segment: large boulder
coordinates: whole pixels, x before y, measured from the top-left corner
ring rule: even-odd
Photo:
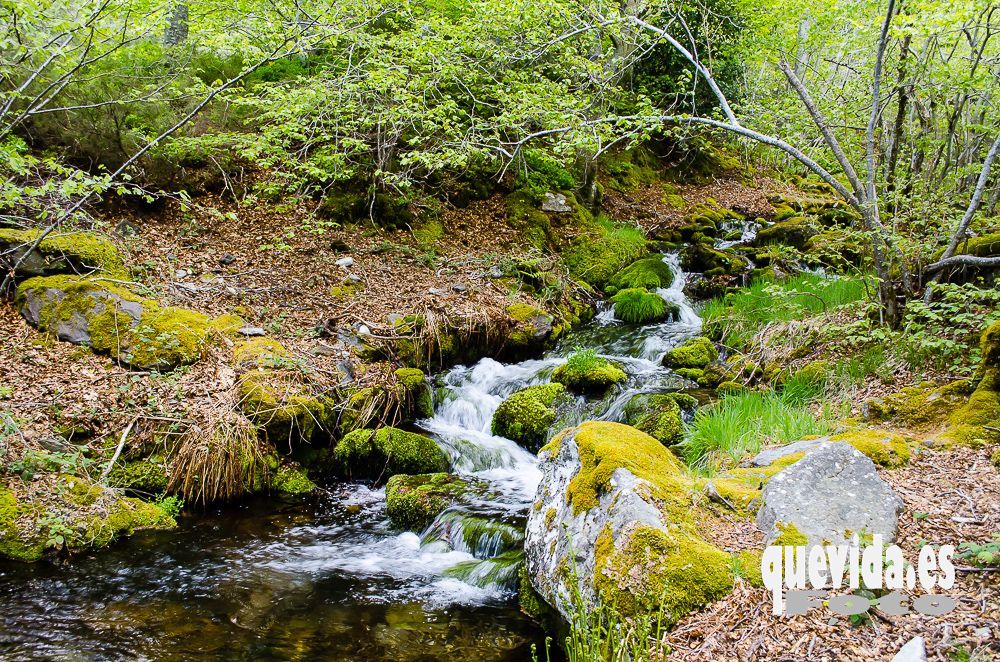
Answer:
[[[383,481],[396,474],[412,474],[435,473],[446,471],[449,463],[445,454],[431,438],[391,427],[384,427],[377,430],[365,429],[356,430],[343,437],[334,448],[333,458],[342,476],[353,479],[370,479]]]
[[[211,342],[234,333],[244,325],[236,315],[224,315],[214,319],[193,310],[163,306],[152,300],[142,298],[123,288],[100,277],[58,275],[32,278],[21,283],[17,289],[15,301],[21,313],[29,323],[67,342],[89,346],[95,351],[105,353],[136,368],[166,370],[197,361]]]
[[[123,259],[114,244],[95,234],[87,232],[68,232],[54,231],[38,241],[43,231],[36,229],[23,229],[0,228],[0,267],[5,271],[14,270],[15,276],[21,278],[62,274],[88,274],[100,272],[117,279],[128,280],[128,272]]]
[[[772,477],[763,489],[761,497],[762,504],[757,516],[757,525],[765,535],[768,544],[816,545],[850,542],[854,536],[881,535],[887,545],[896,539],[898,517],[903,507],[902,499],[878,476],[874,462],[847,443],[823,442],[808,452],[806,456]]]
[[[540,452],[542,476],[534,506],[529,512],[525,542],[526,576],[542,599],[568,619],[580,599],[588,608],[600,602],[626,616],[655,614],[662,606],[664,622],[669,625],[688,612],[728,593],[733,585],[734,558],[701,538],[694,523],[693,494],[695,482],[679,461],[659,441],[631,427],[617,423],[593,421],[563,431]]]

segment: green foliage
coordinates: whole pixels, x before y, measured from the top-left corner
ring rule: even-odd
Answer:
[[[614,306],[615,317],[625,322],[635,324],[644,324],[662,321],[668,318],[672,312],[677,312],[660,296],[641,288],[631,288],[618,291],[611,299]]]
[[[968,561],[974,565],[981,567],[1000,567],[1000,534],[994,534],[992,540],[984,543],[966,542],[961,543],[958,547],[958,552],[955,558],[960,560]]]
[[[541,202],[545,194],[550,191],[567,190],[575,188],[576,182],[572,174],[554,157],[539,149],[530,149],[525,151],[523,170],[519,171],[516,180],[516,187],[525,193],[535,202]]]
[[[772,323],[803,319],[809,316],[832,311],[837,308],[864,299],[867,295],[865,279],[838,277],[831,278],[814,274],[804,273],[782,281],[767,279],[753,281],[750,286],[708,302],[702,312],[706,330],[728,346],[737,349],[746,349],[754,337],[766,326]]]
[[[26,481],[30,481],[37,475],[43,473],[58,473],[72,475],[85,475],[97,464],[94,459],[86,456],[82,449],[64,452],[55,452],[44,450],[37,451],[29,448],[25,450],[20,458],[9,463],[7,470],[19,476]]]
[[[569,356],[566,363],[559,366],[553,371],[552,381],[563,384],[568,388],[580,393],[602,393],[615,384],[625,381],[627,376],[619,364],[597,355],[596,350],[577,350]]]
[[[833,417],[828,415],[817,417],[809,407],[809,399],[803,390],[796,388],[790,391],[752,391],[728,394],[710,407],[699,409],[690,425],[685,440],[681,445],[683,456],[690,465],[699,469],[711,471],[727,458],[738,460],[748,453],[756,453],[763,445],[788,443],[810,435],[822,435],[833,429]]]

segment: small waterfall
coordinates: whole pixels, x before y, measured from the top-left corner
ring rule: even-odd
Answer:
[[[691,305],[683,291],[686,284],[686,275],[680,267],[679,254],[674,252],[664,255],[663,262],[669,266],[674,276],[671,285],[667,288],[661,288],[656,291],[661,297],[677,306],[679,310],[679,318],[678,323],[692,328],[692,334],[696,333],[700,328],[702,321]]]
[[[721,229],[725,236],[736,230],[740,230],[741,234],[738,239],[726,240],[720,240],[715,243],[715,247],[719,249],[726,249],[735,246],[748,244],[754,240],[761,226],[757,222],[749,220],[746,220],[735,223],[731,222],[723,222]]]

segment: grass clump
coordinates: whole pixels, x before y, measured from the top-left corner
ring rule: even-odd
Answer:
[[[832,278],[816,274],[803,273],[782,281],[771,279],[759,279],[752,282],[750,286],[708,302],[702,312],[705,328],[711,335],[731,347],[738,349],[747,349],[756,334],[767,325],[776,322],[787,322],[830,311],[841,306],[861,300],[866,296],[866,283],[864,278],[836,277]]]
[[[764,445],[789,443],[810,435],[821,435],[832,431],[832,422],[825,416],[817,417],[809,407],[809,399],[805,398],[801,389],[790,391],[750,391],[727,394],[713,406],[698,410],[681,445],[683,456],[688,464],[701,470],[712,470],[726,457],[737,461],[745,454],[758,452]]]
[[[614,306],[615,316],[625,322],[635,324],[642,324],[658,322],[666,320],[676,309],[670,305],[659,295],[640,288],[621,289],[610,299]]]

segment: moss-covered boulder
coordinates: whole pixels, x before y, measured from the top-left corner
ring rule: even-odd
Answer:
[[[1000,232],[995,232],[976,237],[972,237],[959,244],[955,252],[956,255],[969,255],[979,257],[989,257],[1000,255]],[[939,259],[943,253],[943,249],[936,253],[934,259]]]
[[[410,414],[410,418],[427,418],[433,415],[433,403],[431,390],[425,374],[421,370],[413,368],[401,368],[394,371],[401,397],[401,408]]]
[[[677,305],[662,298],[659,294],[653,293],[641,288],[620,289],[611,299],[616,319],[632,324],[647,324],[661,322],[678,315],[679,309]]]
[[[630,425],[656,439],[666,446],[672,446],[682,441],[684,437],[684,426],[681,408],[676,399],[670,394],[640,394],[635,396],[629,401],[624,410],[624,421]]]
[[[241,319],[230,314],[213,319],[194,310],[161,306],[157,302],[142,298],[119,286],[99,277],[58,275],[32,278],[21,283],[17,289],[15,304],[29,323],[65,341],[89,346],[95,351],[108,354],[136,368],[166,370],[197,361],[210,344],[235,333],[243,324]]]
[[[807,244],[820,230],[816,223],[809,216],[792,216],[761,229],[757,234],[754,244],[760,246],[771,244],[782,244],[801,249],[805,248]]]
[[[847,443],[866,456],[876,464],[888,468],[895,468],[907,464],[910,459],[910,450],[905,438],[899,434],[873,429],[859,429],[837,434],[829,437],[829,441]]]
[[[317,485],[309,478],[307,472],[300,466],[291,462],[285,462],[279,466],[275,472],[270,476],[269,485],[270,491],[282,495],[296,497],[308,494],[317,489]]]
[[[949,428],[941,436],[941,440],[948,443],[976,446],[1000,443],[1000,319],[986,328],[981,337],[981,362],[973,381],[976,385],[967,403],[955,410],[948,418]]]
[[[254,338],[236,344],[233,351],[233,361],[239,374],[237,385],[240,407],[246,416],[264,431],[268,439],[275,444],[311,438],[317,430],[327,429],[332,413],[332,406],[313,381],[307,365],[278,342],[269,338]]]
[[[107,479],[107,484],[112,487],[122,488],[151,495],[163,494],[166,490],[168,483],[167,467],[162,458],[153,456],[148,458],[116,464],[108,474]]]
[[[449,508],[458,504],[465,504],[487,493],[488,483],[468,479],[452,474],[440,473],[413,475],[396,475],[391,477],[386,484],[386,504],[387,514],[392,523],[399,528],[418,531],[425,529],[436,517]]]
[[[627,375],[619,363],[598,356],[591,350],[576,351],[568,358],[567,362],[556,367],[552,374],[552,381],[564,385],[571,391],[582,394],[603,394],[612,386],[626,381]]]
[[[175,520],[157,505],[122,495],[120,491],[108,489],[78,477],[49,474],[30,483],[0,484],[0,558],[24,561],[36,561],[49,552],[72,551],[106,546],[116,539],[144,529],[166,529],[176,526]]]
[[[413,474],[436,473],[447,470],[449,462],[445,454],[431,438],[418,434],[391,427],[384,427],[377,430],[363,429],[353,431],[338,441],[334,449],[333,458],[339,474],[349,479],[371,479],[383,481],[396,474]]]
[[[663,365],[671,368],[702,369],[718,359],[719,353],[714,344],[709,338],[702,336],[689,340],[680,346],[667,352],[663,360]]]
[[[576,240],[570,248],[563,253],[563,260],[574,280],[581,281],[597,289],[603,289],[616,273],[643,256],[648,252],[648,243],[643,234],[638,228],[626,226],[613,226],[596,223],[590,226],[589,233]]]
[[[723,276],[738,276],[748,271],[750,264],[746,258],[738,254],[733,249],[720,249],[715,247],[713,242],[702,240],[688,245],[682,253],[682,264],[686,271],[703,274],[707,278]]]
[[[513,303],[506,308],[506,312],[511,321],[511,327],[505,347],[508,353],[517,356],[526,356],[539,353],[543,350],[547,342],[553,335],[555,318],[539,307],[524,303]]]
[[[967,402],[974,389],[973,383],[968,380],[959,380],[940,386],[928,382],[904,388],[899,391],[865,403],[863,410],[869,419],[881,422],[891,422],[901,427],[917,431],[930,431],[944,424],[951,414],[962,408]]]
[[[652,256],[637,261],[616,273],[610,280],[604,290],[610,295],[622,289],[639,288],[650,290],[669,287],[673,281],[673,273],[668,265],[663,260],[661,256]]]
[[[32,248],[43,231],[38,229],[21,229],[0,228],[0,266],[5,272],[14,268],[16,278],[65,274],[70,275],[101,273],[111,278],[128,281],[129,275],[124,260],[114,244],[98,235],[88,232],[67,232],[55,231],[43,238],[37,247]]]
[[[525,546],[527,576],[535,592],[568,619],[575,594],[587,605],[604,604],[625,616],[654,616],[662,609],[663,624],[670,625],[689,612],[726,595],[734,587],[734,557],[706,541],[698,532],[694,493],[697,482],[674,455],[653,437],[624,424],[591,421],[562,432],[540,452],[543,477],[537,493],[537,503],[529,512]]]
[[[514,393],[501,403],[494,414],[491,425],[492,433],[512,440],[530,449],[536,449],[547,441],[551,431],[571,398],[562,384],[553,383],[526,387]]]

